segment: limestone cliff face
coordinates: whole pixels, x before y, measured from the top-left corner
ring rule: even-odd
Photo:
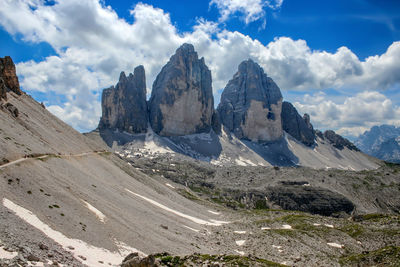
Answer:
[[[143,66],[139,66],[134,69],[134,74],[130,74],[127,78],[124,72],[121,73],[117,85],[103,90],[102,99],[102,116],[99,125],[99,129],[117,129],[121,131],[125,131],[131,133],[144,133],[147,131],[148,121],[148,116],[146,98],[146,90],[145,71]]]
[[[205,64],[204,58],[199,59],[192,44],[183,44],[170,59],[158,75],[153,85],[151,98],[149,102],[149,119],[153,130],[158,134],[164,136],[177,136],[211,131],[212,119],[214,111],[214,104],[211,81],[211,72]]]
[[[229,82],[222,93],[221,101],[218,107],[218,111],[222,124],[239,138],[246,139],[257,142],[271,142],[280,139],[283,135],[281,119],[282,101],[282,96],[280,90],[271,78],[266,75],[261,67],[256,63],[250,59],[242,62],[239,66],[238,71]]]
[[[291,103],[287,102],[283,102],[282,109],[282,124],[283,130],[299,141],[308,146],[312,146],[315,142],[315,133],[313,127],[310,122],[310,118],[308,114],[304,114],[303,119],[299,114],[296,109]]]
[[[18,78],[16,74],[16,71],[15,66],[11,58],[12,57],[7,56],[3,58],[0,58],[0,99],[7,99],[6,93],[10,91],[11,91],[19,95],[23,94],[20,88]]]

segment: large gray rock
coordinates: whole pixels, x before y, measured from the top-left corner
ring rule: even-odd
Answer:
[[[135,67],[134,74],[131,73],[127,78],[124,72],[121,73],[117,85],[103,90],[102,99],[102,116],[99,125],[99,129],[117,129],[121,131],[125,131],[131,133],[144,133],[147,131],[148,121],[148,116],[146,98],[146,90],[145,71],[143,66]]]
[[[275,141],[281,138],[283,134],[281,120],[282,96],[279,88],[270,77],[267,76],[259,65],[250,59],[241,63],[238,68],[238,71],[229,82],[222,93],[221,100],[218,110],[222,124],[239,138],[259,142],[268,142]]]
[[[205,64],[204,58],[199,59],[192,44],[183,44],[170,59],[158,75],[153,85],[152,94],[149,103],[149,119],[154,132],[163,136],[178,136],[211,131],[212,118],[214,111],[214,103],[212,91],[211,78],[211,72]]]
[[[315,142],[315,133],[313,127],[310,122],[310,118],[308,114],[304,114],[303,119],[299,114],[296,109],[291,103],[287,102],[283,102],[281,116],[282,120],[282,124],[283,130],[299,141],[308,146],[312,146]]]
[[[20,88],[18,78],[16,74],[16,69],[11,57],[7,56],[3,58],[0,58],[0,100],[3,99],[7,100],[7,96],[6,93],[10,91],[14,92],[15,94],[19,95],[23,94]]]

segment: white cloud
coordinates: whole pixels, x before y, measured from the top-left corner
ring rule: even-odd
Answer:
[[[313,125],[321,129],[335,129],[340,134],[351,136],[357,136],[375,125],[387,124],[400,125],[400,107],[396,105],[384,95],[375,91],[367,91],[359,93],[354,96],[345,98],[343,102],[335,102],[323,92],[318,92],[313,95],[306,94],[303,99],[302,103],[297,102],[293,103],[300,113],[307,113],[311,115]]]
[[[262,19],[265,21],[265,7],[268,7],[272,9],[277,9],[281,7],[283,3],[283,0],[211,0],[209,5],[211,6],[215,5],[218,9],[220,14],[219,22],[224,22],[228,20],[232,16],[236,14],[241,13],[242,17],[246,24]]]
[[[180,34],[172,22],[169,15],[162,10],[143,3],[137,4],[130,12],[134,19],[133,24],[121,19],[111,7],[104,6],[103,1],[95,0],[78,0],[60,1],[51,6],[44,5],[42,0],[2,0],[0,4],[0,24],[11,34],[21,36],[27,42],[46,42],[54,48],[56,55],[48,57],[40,62],[29,61],[18,64],[17,69],[23,88],[29,92],[40,91],[59,95],[66,100],[65,104],[55,103],[49,98],[50,110],[79,130],[90,130],[96,127],[101,112],[99,98],[102,89],[116,83],[120,71],[132,72],[135,66],[141,64],[145,66],[147,83],[149,90],[156,76],[178,46],[185,42],[193,43],[200,56],[204,56],[206,63],[212,71],[214,93],[221,90],[232,77],[241,61],[251,58],[258,62],[283,90],[302,90],[349,87],[353,86],[361,90],[377,90],[400,86],[400,42],[393,43],[384,54],[367,58],[361,62],[352,51],[345,47],[341,47],[334,53],[311,50],[304,40],[295,40],[285,37],[277,38],[266,46],[244,34],[225,30],[217,23],[199,19],[192,31]],[[265,5],[281,6],[282,1],[255,1],[251,7],[251,1],[232,1],[231,10],[250,7],[244,13],[249,21],[260,15]],[[325,101],[331,116],[337,116],[336,104]]]
[[[230,16],[234,15],[236,13],[243,13],[243,18],[246,24],[260,19],[266,15],[264,9],[265,3],[261,0],[250,0],[246,1],[238,0],[210,0],[210,6],[215,5],[218,9],[221,16],[219,20],[223,22],[228,20]]]

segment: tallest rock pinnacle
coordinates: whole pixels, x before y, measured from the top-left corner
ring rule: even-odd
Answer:
[[[221,96],[221,101],[218,107],[218,111],[223,125],[230,131],[235,133],[236,137],[258,142],[269,142],[279,140],[283,135],[283,131],[281,123],[282,96],[279,88],[270,77],[267,76],[259,65],[250,59],[241,63],[238,68],[238,71],[229,82],[225,88]]]
[[[211,81],[211,72],[205,64],[204,58],[199,59],[192,44],[183,44],[170,59],[168,63],[164,66],[154,82],[149,107],[149,119],[152,127],[155,132],[163,136],[174,136],[185,135],[210,131],[214,109],[214,105]]]

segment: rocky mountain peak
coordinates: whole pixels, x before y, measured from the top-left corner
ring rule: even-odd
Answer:
[[[290,103],[285,101],[282,106],[282,114],[281,112],[283,130],[289,134],[297,140],[308,146],[312,146],[315,142],[315,133],[308,114],[304,114],[303,119],[299,114],[294,106]]]
[[[337,134],[332,130],[326,130],[323,134],[322,138],[326,140],[329,142],[336,148],[340,150],[344,149],[346,147],[351,150],[358,151],[360,151],[354,144],[347,139]]]
[[[11,91],[19,95],[23,94],[20,88],[18,78],[16,74],[16,69],[11,57],[7,56],[3,58],[0,58],[0,99],[7,99],[6,93],[10,91]]]
[[[170,59],[168,63],[164,66],[154,82],[151,97],[149,103],[149,117],[151,126],[156,133],[165,136],[177,136],[211,131],[212,119],[214,112],[214,104],[211,81],[211,73],[205,63],[203,58],[199,59],[197,54],[192,44],[183,44]]]
[[[145,72],[144,67],[140,65],[134,69],[134,73],[129,74],[127,78],[124,72],[121,72],[117,85],[103,90],[102,99],[102,116],[99,125],[99,129],[117,129],[121,131],[125,131],[131,133],[145,133],[147,130],[148,118],[146,96],[146,89]]]
[[[281,122],[282,96],[279,88],[257,63],[250,59],[244,61],[239,65],[237,73],[233,77],[228,83],[221,96],[221,101],[218,107],[218,110],[222,124],[239,138],[246,139],[258,142],[268,142],[275,141],[281,138],[283,134]]]

